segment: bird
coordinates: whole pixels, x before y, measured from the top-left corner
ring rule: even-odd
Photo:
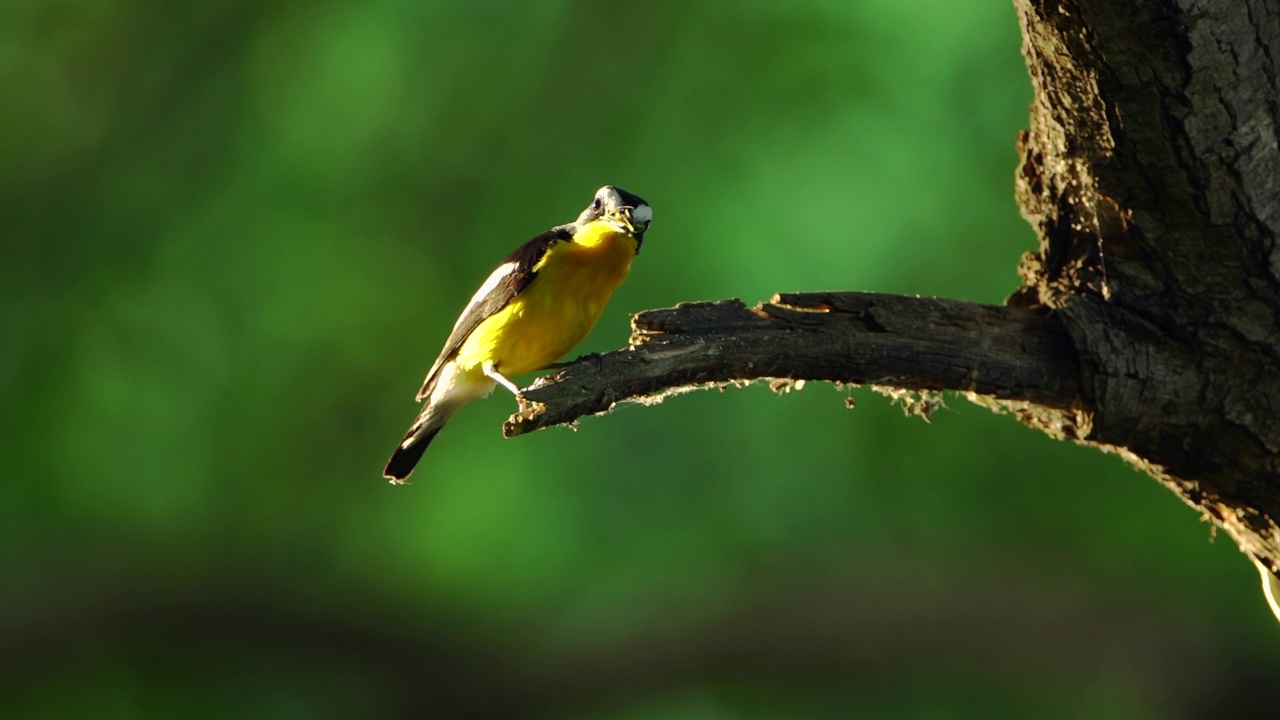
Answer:
[[[602,186],[575,221],[551,228],[512,251],[481,285],[458,318],[439,355],[426,376],[415,398],[422,403],[420,412],[386,463],[383,475],[393,484],[404,484],[434,438],[454,414],[470,401],[486,396],[499,385],[514,394],[523,409],[523,392],[510,378],[549,367],[585,338],[597,323],[612,293],[626,278],[652,220],[652,209],[645,200],[617,186]]]

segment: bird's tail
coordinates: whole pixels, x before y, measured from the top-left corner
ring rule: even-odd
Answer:
[[[383,475],[395,484],[403,483],[412,472],[430,443],[443,427],[456,408],[431,407],[428,401],[428,406],[411,427],[393,452],[387,463]]]

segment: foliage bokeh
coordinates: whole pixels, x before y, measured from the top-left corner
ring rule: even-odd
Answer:
[[[1017,285],[1016,260],[1035,240],[1012,203],[1013,141],[1030,97],[1013,10],[1003,3],[796,2],[290,3],[12,0],[0,7],[0,419],[0,717],[330,717],[477,713],[564,718],[897,717],[1192,717],[1221,698],[1187,692],[1178,664],[1253,678],[1280,677],[1275,631],[1247,561],[1172,495],[1114,458],[1052,440],[954,397],[926,425],[872,392],[813,385],[780,397],[761,387],[695,394],[507,442],[497,429],[514,405],[501,393],[462,412],[436,442],[408,488],[384,485],[380,465],[414,412],[412,395],[466,297],[511,246],[574,216],[598,185],[616,183],[648,198],[657,218],[629,279],[581,353],[623,345],[629,312],[686,301],[739,296],[752,303],[780,290],[864,289],[998,302]]]

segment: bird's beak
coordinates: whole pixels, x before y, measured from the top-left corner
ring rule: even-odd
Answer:
[[[608,219],[617,229],[634,235],[636,230],[632,216],[632,208],[628,207],[620,207],[610,212]]]

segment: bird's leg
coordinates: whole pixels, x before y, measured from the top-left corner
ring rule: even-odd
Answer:
[[[520,411],[523,413],[526,408],[526,402],[523,396],[521,389],[498,371],[495,364],[491,362],[486,362],[482,364],[482,370],[483,374],[496,382],[512,393],[516,398]]]

